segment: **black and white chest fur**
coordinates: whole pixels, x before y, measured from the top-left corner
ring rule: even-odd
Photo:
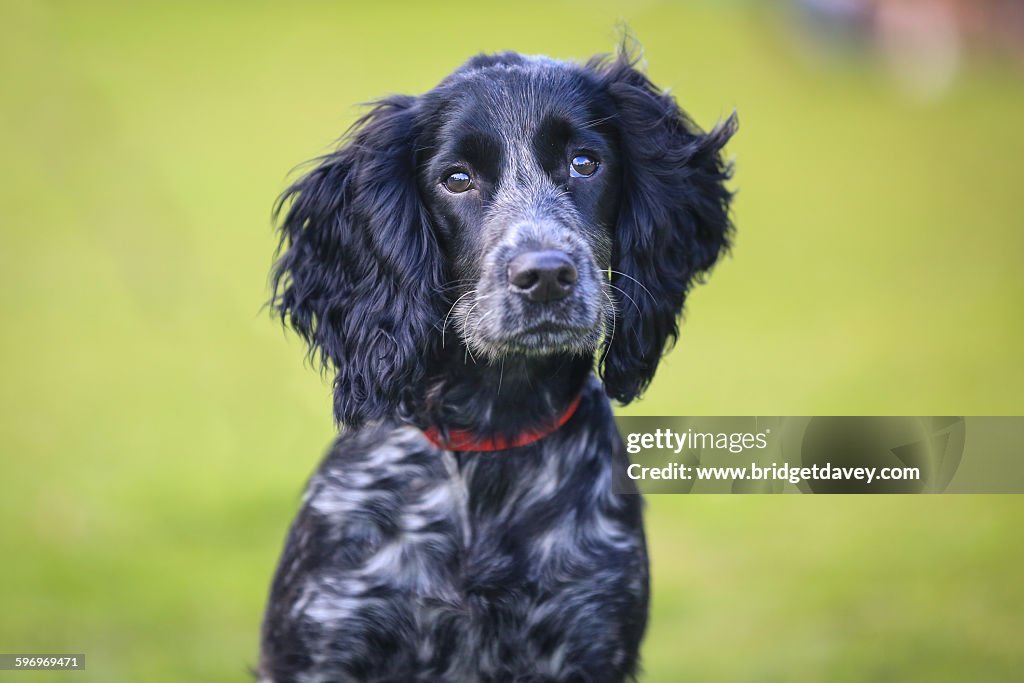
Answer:
[[[274,680],[315,681],[622,681],[634,671],[647,613],[648,570],[639,496],[613,493],[613,477],[622,476],[626,456],[601,387],[589,382],[576,413],[565,426],[534,444],[506,451],[484,453],[439,451],[416,427],[384,424],[341,436],[310,481],[274,581],[264,637],[264,655],[274,659]]]

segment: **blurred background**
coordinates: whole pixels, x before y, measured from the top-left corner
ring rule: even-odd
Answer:
[[[736,249],[690,300],[682,339],[634,414],[729,415],[1024,414],[1024,211],[1024,53],[1022,3],[941,0],[745,2],[516,2],[506,6],[452,3],[46,3],[0,2],[0,292],[0,651],[85,652],[88,670],[72,674],[0,672],[0,681],[243,681],[256,658],[258,625],[268,582],[302,486],[333,434],[328,384],[303,362],[302,345],[261,310],[274,246],[269,210],[294,165],[325,151],[359,112],[357,104],[388,93],[425,91],[475,52],[508,49],[578,59],[615,47],[619,22],[627,22],[645,47],[650,73],[706,128],[736,108],[742,125],[728,152],[736,158]],[[653,613],[645,649],[646,681],[1018,681],[1024,666],[1022,497],[651,496],[648,509],[653,568]]]

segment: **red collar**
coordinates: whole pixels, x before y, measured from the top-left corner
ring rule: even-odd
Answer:
[[[436,427],[430,427],[424,430],[424,434],[429,441],[439,448],[451,451],[468,451],[485,452],[505,450],[521,447],[535,442],[555,432],[569,421],[575,413],[581,401],[581,394],[576,397],[562,414],[557,421],[546,427],[524,432],[510,439],[500,435],[492,437],[478,437],[472,430],[453,430],[449,431],[447,440],[443,439],[440,430]]]

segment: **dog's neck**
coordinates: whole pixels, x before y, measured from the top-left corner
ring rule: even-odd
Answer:
[[[454,348],[442,358],[437,370],[428,385],[425,421],[428,425],[448,429],[471,430],[483,436],[500,435],[511,437],[557,421],[580,395],[593,365],[593,357],[566,354],[547,356],[509,356],[502,360],[490,363],[483,360],[474,361],[469,355]]]

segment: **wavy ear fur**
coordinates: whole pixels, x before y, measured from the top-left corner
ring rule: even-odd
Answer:
[[[607,395],[625,404],[642,394],[652,379],[666,345],[674,342],[678,334],[678,317],[691,284],[728,248],[732,227],[728,215],[731,193],[724,187],[732,168],[721,159],[721,149],[738,128],[735,114],[705,135],[680,110],[672,95],[660,91],[636,67],[636,60],[624,53],[614,60],[594,60],[590,64],[598,73],[616,107],[622,162],[622,192],[612,260],[612,283],[624,293],[617,324],[619,331],[607,342],[601,371]]]
[[[430,330],[441,314],[437,311],[442,282],[442,260],[415,183],[415,97],[392,97],[380,101],[354,125],[341,148],[319,159],[316,166],[284,192],[275,208],[275,220],[288,207],[280,226],[280,254],[272,274],[272,307],[307,341],[312,358],[336,373],[334,410],[337,421],[353,426],[390,415],[422,384]]]

